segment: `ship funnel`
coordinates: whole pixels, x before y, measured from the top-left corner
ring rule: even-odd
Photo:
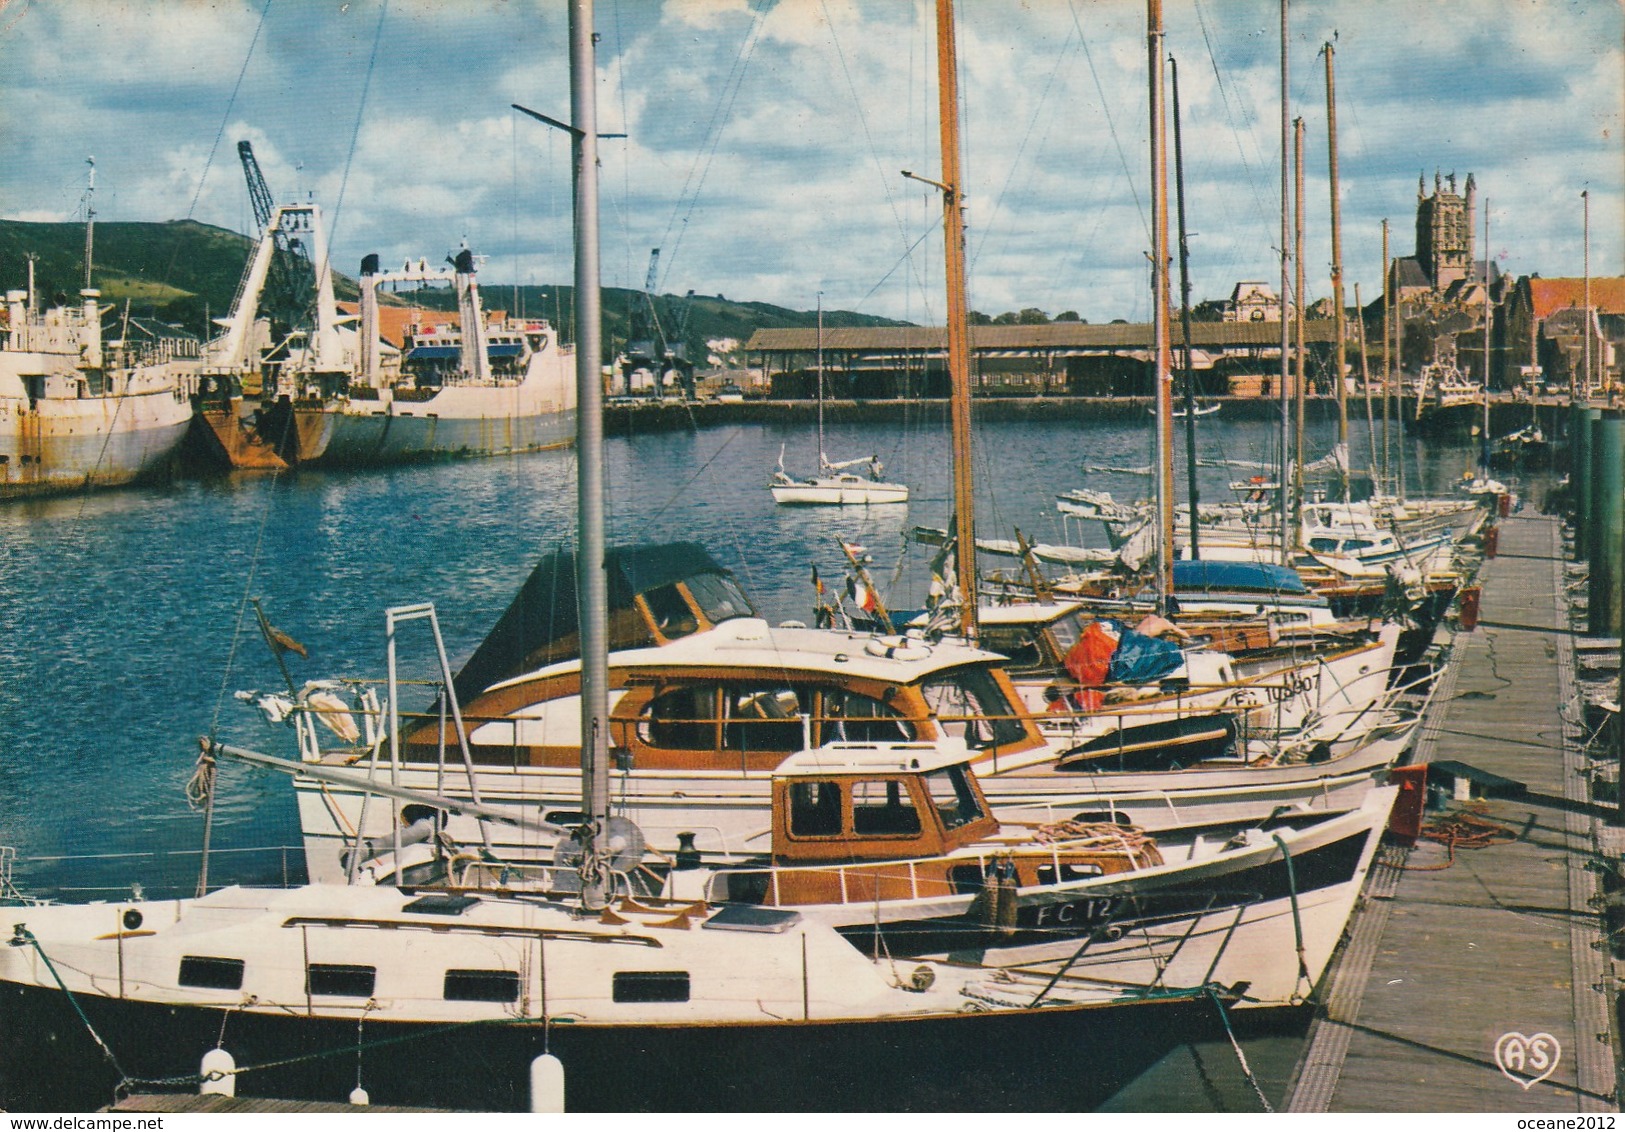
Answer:
[[[458,252],[454,261],[455,270],[461,274],[475,274],[475,268],[474,255],[471,250],[465,247]]]

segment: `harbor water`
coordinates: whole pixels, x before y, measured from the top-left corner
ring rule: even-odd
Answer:
[[[192,893],[205,821],[186,797],[202,735],[293,758],[293,734],[236,699],[239,690],[282,690],[283,678],[256,625],[251,599],[309,654],[285,656],[294,679],[383,675],[385,607],[432,601],[454,669],[475,649],[540,556],[573,542],[575,453],[561,452],[360,472],[240,473],[0,508],[0,844],[16,848],[15,884],[29,893],[75,900],[120,897],[140,885],[149,896]],[[846,569],[836,539],[865,546],[873,575],[895,608],[923,601],[930,550],[904,543],[912,525],[946,526],[952,508],[945,411],[926,407],[900,426],[844,424],[827,429],[824,449],[832,460],[875,454],[914,494],[906,507],[802,509],[775,507],[765,485],[781,453],[791,474],[811,472],[818,455],[811,428],[751,423],[608,439],[608,529],[613,544],[695,540],[735,573],[769,621],[812,620],[812,569],[837,590]],[[1121,422],[982,423],[974,436],[979,536],[1104,545],[1104,534],[1058,516],[1054,494],[1082,485],[1133,500],[1146,492],[1146,478],[1125,471],[1083,471],[1086,465],[1126,468],[1149,463],[1149,429]],[[229,765],[219,768],[209,883],[300,880],[297,823],[290,784],[274,773]],[[1261,1104],[1228,1042],[1181,1048],[1112,1107],[1257,1112]],[[1281,1096],[1300,1048],[1305,1019],[1243,1038],[1250,1066],[1273,1104]],[[1412,491],[1450,491],[1475,455],[1465,437],[1458,444],[1404,445],[1407,484]],[[1201,455],[1210,460],[1272,460],[1272,423],[1201,421]],[[416,627],[401,637],[402,675],[431,677],[432,640]],[[1251,475],[1245,468],[1201,467],[1204,500],[1231,499],[1228,482]],[[1317,421],[1305,445],[1310,458],[1328,450],[1335,426]],[[1360,423],[1351,441],[1358,466],[1368,443]]]

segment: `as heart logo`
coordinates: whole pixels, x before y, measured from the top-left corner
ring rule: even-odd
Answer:
[[[1561,1049],[1559,1041],[1551,1034],[1543,1031],[1528,1037],[1520,1032],[1508,1032],[1498,1037],[1494,1049],[1495,1062],[1505,1076],[1526,1090],[1538,1082],[1550,1077],[1560,1061]]]

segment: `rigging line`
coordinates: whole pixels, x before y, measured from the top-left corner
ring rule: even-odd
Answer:
[[[625,69],[626,46],[621,17],[623,8],[617,0],[611,6],[613,24],[615,32],[614,54],[622,127],[630,133],[630,118],[627,101],[627,89]],[[633,281],[633,258],[632,235],[630,224],[623,222],[621,226],[624,259],[623,278]],[[631,199],[629,154],[623,150],[622,171],[622,200],[628,203]],[[630,146],[630,137],[625,145]]]
[[[375,70],[378,53],[389,5],[387,0],[381,6],[359,100],[351,140],[327,234],[327,246],[324,250],[324,262],[318,270],[318,279],[331,270],[330,266],[344,200],[363,121],[365,108]]]
[[[975,248],[969,257],[969,269],[973,271],[988,238],[993,231],[996,218],[1014,181],[1023,156],[1039,118],[1046,106],[1048,99],[1071,48],[1075,28],[1069,30],[1046,81],[1038,103],[1034,109],[1016,152],[1007,165],[1007,172],[1004,184],[999,189],[987,218],[982,224]]]
[[[1101,110],[1116,150],[1145,233],[1150,239],[1150,223],[1139,195],[1136,178],[1126,154],[1123,149],[1122,142],[1112,117],[1098,70],[1095,65],[1085,37],[1077,10],[1075,0],[1068,0],[1068,7],[1078,36],[1080,47],[1088,64],[1090,73],[1101,102]]]
[[[929,237],[934,236],[940,229],[941,223],[940,216],[910,245],[888,271],[878,279],[872,288],[862,296],[856,305],[860,309],[900,267],[909,262],[913,252]]]
[[[1278,202],[1272,199],[1268,204],[1261,196],[1253,166],[1240,139],[1251,136],[1238,128],[1234,108],[1219,65],[1202,0],[1196,0],[1195,8],[1222,105],[1233,137],[1237,138],[1237,152],[1246,174],[1245,181],[1252,193],[1256,211],[1255,216],[1273,215],[1278,209]],[[1256,158],[1261,164],[1263,160],[1261,155]]]
[[[820,6],[850,95],[868,148],[894,221],[903,240],[907,241],[907,228],[891,186],[891,178],[886,171],[875,143],[844,52],[826,1],[820,0]],[[925,282],[916,265],[908,256],[922,242],[916,239],[899,262],[907,261],[913,270],[914,279],[922,294],[926,293]],[[930,229],[933,233],[941,226],[939,219]],[[930,305],[928,300],[926,314],[928,318]],[[864,300],[875,292],[871,290]]]
[[[730,115],[762,32],[767,8],[752,12],[753,21],[741,50],[736,56],[707,123],[700,156],[690,168],[663,234],[662,247],[670,243],[671,249],[656,289],[662,287],[669,276],[689,220],[697,203],[717,149],[720,145],[722,130],[718,122]],[[674,240],[671,236],[674,226],[678,232]],[[686,213],[684,210],[684,198],[688,196]],[[689,197],[690,184],[694,189]],[[683,213],[679,225],[679,212]]]

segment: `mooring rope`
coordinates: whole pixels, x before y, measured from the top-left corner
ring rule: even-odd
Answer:
[[[1265,1112],[1270,1114],[1275,1111],[1250,1067],[1243,1050],[1232,1028],[1226,1007],[1214,988],[1210,985],[1204,989],[1217,1009],[1242,1072],[1245,1078],[1257,1096]]]
[[[1298,963],[1298,984],[1306,985],[1308,992],[1312,992],[1313,984],[1309,976],[1294,865],[1291,853],[1283,838],[1279,833],[1273,835],[1273,839],[1281,851],[1286,865]],[[1299,995],[1296,984],[1293,995],[1294,1005],[1307,1000],[1307,993]]]

